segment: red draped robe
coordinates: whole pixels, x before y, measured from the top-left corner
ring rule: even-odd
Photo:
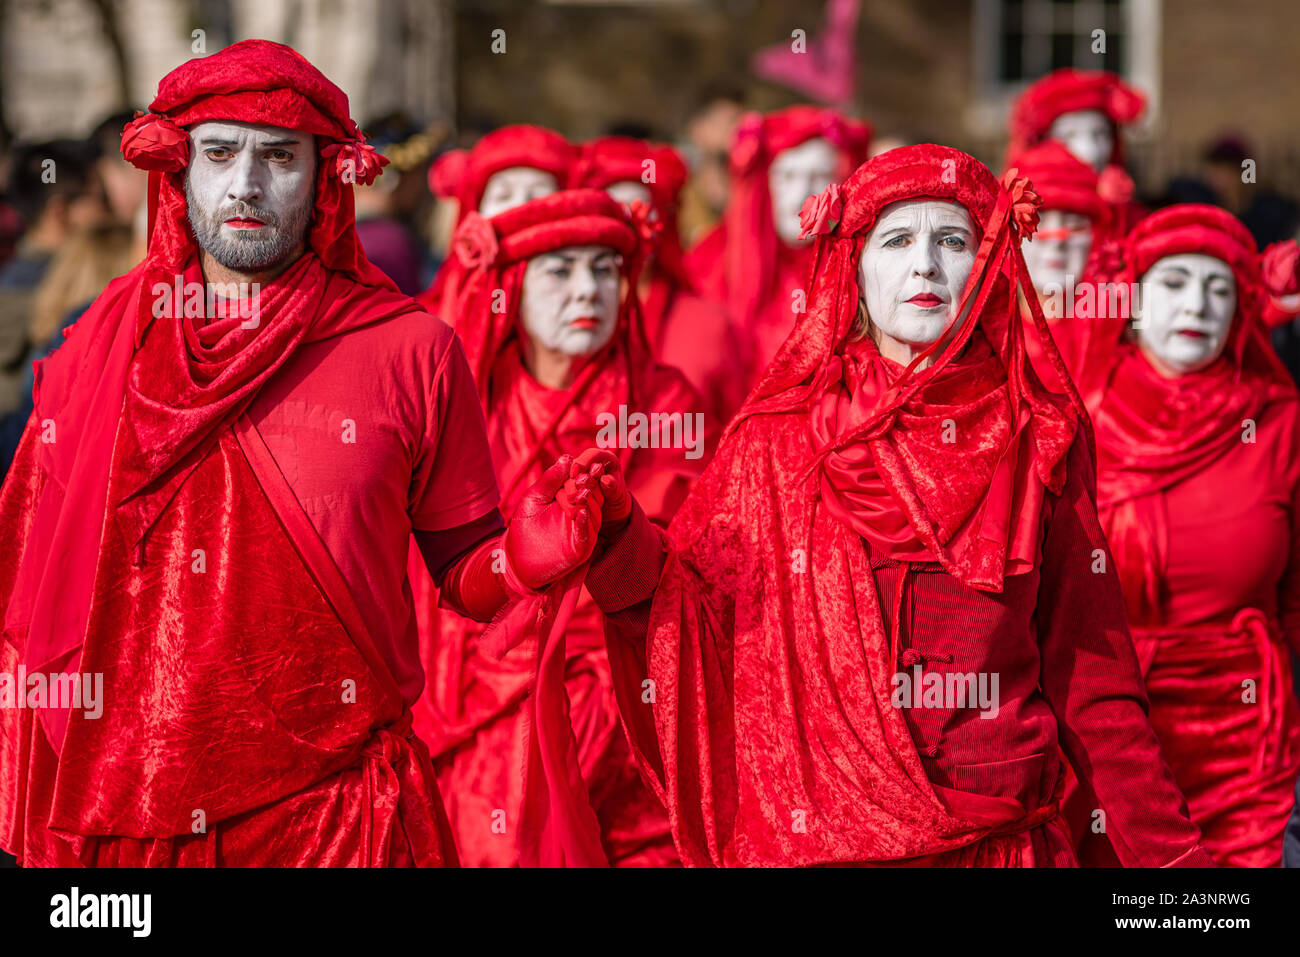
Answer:
[[[1291,651],[1300,652],[1300,408],[1293,391],[1258,385],[1242,391],[1241,406],[1223,376],[1231,374],[1225,359],[1214,371],[1163,381],[1134,345],[1125,346],[1098,415],[1099,438],[1137,422],[1141,431],[1182,438],[1168,450],[1134,445],[1100,457],[1099,484],[1102,520],[1131,593],[1130,618],[1151,706],[1151,721],[1208,849],[1222,866],[1277,867],[1300,768],[1300,713],[1292,683]],[[1082,855],[1105,861],[1110,855],[1089,830]],[[1255,421],[1254,441],[1243,441],[1245,418]],[[1268,388],[1271,401],[1255,394]]]
[[[428,687],[415,709],[416,729],[429,744],[454,831],[461,863],[466,866],[512,866],[519,863],[519,826],[527,736],[525,700],[536,668],[537,644],[532,635],[498,662],[478,646],[485,627],[438,606],[438,597],[416,553],[411,559]],[[677,861],[665,811],[642,781],[620,729],[599,611],[585,591],[567,628],[565,685],[580,766],[610,863],[620,866],[658,866]],[[609,369],[597,378],[578,402],[571,404],[571,390],[554,390],[541,385],[526,370],[516,341],[497,357],[487,415],[489,440],[504,496],[502,510],[508,519],[543,468],[565,453],[576,455],[597,444],[595,415],[624,403],[623,370]],[[667,523],[685,496],[704,459],[689,459],[678,449],[637,449],[622,454],[628,483],[656,520]],[[654,365],[643,374],[644,394],[636,402],[641,411],[694,413],[700,410],[699,398],[676,370]],[[558,416],[560,426],[547,437]]]
[[[1092,573],[1097,554],[1107,554],[1094,503],[1092,462],[1081,430],[1069,446],[1062,490],[1043,499],[1037,560],[1031,570],[1007,575],[1000,593],[971,589],[935,562],[891,560],[833,514],[805,476],[814,448],[806,411],[753,414],[728,438],[666,535],[635,522],[594,566],[587,585],[610,617],[608,639],[622,714],[637,756],[667,806],[684,864],[721,866],[852,864],[979,866],[1072,866],[1076,861],[1057,808],[1063,774],[1058,748],[1087,773],[1103,802],[1124,863],[1133,867],[1208,863],[1150,724],[1117,578]],[[892,676],[918,668],[926,674],[997,674],[1000,680],[997,715],[983,718],[962,707],[895,708]],[[956,477],[949,502],[969,492]],[[658,584],[645,567],[664,565]]]

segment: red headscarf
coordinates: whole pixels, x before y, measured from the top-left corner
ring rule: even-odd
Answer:
[[[1222,357],[1206,369],[1170,380],[1158,374],[1134,343],[1123,340],[1124,321],[1128,319],[1128,298],[1121,299],[1122,314],[1097,326],[1106,339],[1090,351],[1089,362],[1102,381],[1088,401],[1094,408],[1098,461],[1098,505],[1121,569],[1130,569],[1123,579],[1131,613],[1140,620],[1158,606],[1165,557],[1160,554],[1159,517],[1151,507],[1151,496],[1197,473],[1241,442],[1242,420],[1257,419],[1269,403],[1295,400],[1295,386],[1270,344],[1259,316],[1267,295],[1254,238],[1240,221],[1217,206],[1182,204],[1164,208],[1141,221],[1122,242],[1111,244],[1104,257],[1105,271],[1098,279],[1133,286],[1163,257],[1202,253],[1229,264],[1236,280],[1237,308]]]
[[[525,124],[517,124],[503,127],[486,134],[469,149],[454,149],[441,154],[430,167],[428,179],[431,192],[439,198],[456,200],[458,204],[457,224],[461,224],[470,212],[477,212],[488,181],[495,174],[510,168],[526,167],[553,174],[560,190],[568,184],[571,167],[577,156],[576,148],[559,134],[543,127]]]
[[[747,415],[806,407],[811,409],[821,468],[820,489],[826,506],[888,554],[900,559],[939,561],[947,571],[973,587],[999,591],[1004,575],[1030,571],[1038,548],[1038,512],[1046,488],[1058,493],[1064,482],[1065,457],[1082,416],[1082,403],[1071,389],[1072,410],[1051,400],[1027,361],[1016,288],[1027,289],[1031,314],[1053,366],[1063,368],[1029,284],[1019,244],[1036,226],[1038,201],[1027,180],[1007,178],[1003,189],[981,163],[955,149],[927,144],[891,150],[863,166],[845,183],[808,200],[801,216],[808,232],[819,236],[808,309],[727,432],[732,433]],[[859,310],[858,267],[866,237],[886,205],[912,199],[949,200],[968,209],[981,243],[961,304],[972,317],[930,367],[916,373],[916,365],[939,349],[937,341],[905,369],[882,357],[869,339],[850,344],[848,337]],[[992,436],[958,466],[953,446],[930,442],[949,418],[961,434]],[[939,476],[964,475],[961,489]]]
[[[654,270],[670,278],[674,284],[692,290],[693,284],[685,272],[677,218],[680,194],[687,177],[686,166],[679,153],[670,146],[652,144],[634,137],[607,136],[583,144],[571,178],[571,186],[605,189],[618,182],[641,182],[650,192],[652,206],[662,227],[654,237]]]
[[[1134,87],[1126,83],[1116,74],[1104,71],[1085,71],[1062,67],[1028,86],[1017,99],[1013,107],[1010,122],[1010,137],[1007,153],[1010,158],[1043,141],[1056,118],[1066,113],[1085,111],[1100,111],[1109,118],[1116,128],[1111,164],[1121,166],[1123,157],[1120,128],[1137,120],[1145,109],[1146,97]]]
[[[620,204],[600,189],[565,190],[522,204],[488,219],[471,210],[453,236],[451,251],[463,272],[452,313],[485,409],[489,407],[493,374],[502,353],[517,344],[522,333],[519,318],[524,273],[529,260],[541,254],[576,245],[608,246],[623,255],[623,275],[627,281],[615,334],[608,345],[586,365],[570,391],[570,404],[580,403],[593,382],[615,366],[620,367],[630,409],[634,401],[635,371],[649,364],[649,352],[641,325],[634,282],[641,264],[642,237],[637,229],[645,226],[644,208],[635,224]],[[520,463],[525,474],[530,463]],[[502,498],[511,498],[508,488]]]
[[[161,81],[157,98],[122,134],[122,152],[131,163],[150,172],[151,236],[145,261],[110,285],[75,326],[67,344],[37,368],[34,420],[58,422],[58,441],[39,446],[39,466],[48,477],[28,548],[6,613],[6,629],[27,628],[25,660],[30,670],[73,661],[84,640],[101,540],[114,528],[141,557],[148,531],[182,483],[296,347],[417,308],[365,256],[355,233],[351,182],[371,183],[386,161],[374,153],[349,117],[346,95],[292,48],[265,41],[249,40],[179,66]],[[197,243],[187,220],[184,179],[190,155],[186,126],[221,119],[302,130],[317,136],[318,158],[314,212],[305,255],[260,292],[260,324],[246,329],[239,315],[203,324],[173,300],[170,318],[156,317],[157,289],[200,280]],[[57,750],[67,712],[47,708],[41,715]],[[109,501],[110,477],[117,494]]]
[[[773,224],[769,178],[770,167],[777,154],[821,136],[839,149],[843,167],[835,176],[840,180],[865,160],[872,131],[868,124],[852,120],[833,110],[817,106],[800,105],[765,114],[751,112],[742,117],[735,133],[730,159],[731,191],[722,227],[725,232],[725,277],[727,296],[734,319],[747,329],[768,295],[775,278],[780,239]]]

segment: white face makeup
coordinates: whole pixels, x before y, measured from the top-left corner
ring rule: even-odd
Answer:
[[[186,194],[189,220],[201,247],[222,266],[242,273],[269,269],[289,257],[304,239],[313,211],[316,153],[313,135],[288,129],[232,122],[204,122],[189,129],[192,158],[186,174]]]
[[[590,356],[603,348],[613,336],[617,323],[620,286],[620,265],[617,251],[599,246],[576,246],[540,255],[529,261],[524,274],[520,312],[521,324],[536,346],[572,357]]]
[[[974,263],[976,248],[974,227],[968,211],[959,204],[944,201],[910,200],[893,203],[884,209],[864,245],[859,268],[859,281],[871,322],[881,335],[904,347],[888,350],[882,346],[882,353],[906,351],[920,352],[939,339],[955,312]],[[961,325],[954,324],[951,335],[956,335]]]
[[[1041,212],[1039,224],[1032,239],[1021,247],[1034,287],[1041,294],[1062,295],[1080,279],[1090,251],[1092,238],[1092,223],[1088,217],[1078,213],[1046,208]]]
[[[628,180],[611,183],[605,190],[612,198],[625,205],[629,205],[633,202],[639,201],[651,206],[652,200],[650,191],[647,185],[641,182]]]
[[[1220,357],[1226,345],[1237,303],[1237,290],[1233,271],[1225,262],[1204,254],[1178,254],[1158,260],[1141,280],[1141,320],[1137,325],[1139,347],[1157,370],[1169,378],[1204,369]]]
[[[1048,138],[1060,141],[1077,158],[1099,173],[1110,163],[1114,145],[1114,134],[1110,120],[1104,112],[1093,110],[1067,112],[1057,117],[1048,130]]]
[[[832,182],[835,174],[838,156],[836,148],[826,138],[816,137],[798,146],[779,152],[773,159],[769,172],[769,183],[774,226],[778,235],[786,244],[794,245],[809,242],[798,238],[802,228],[799,222],[799,212],[806,198],[821,192]]]
[[[556,192],[558,185],[554,174],[529,167],[511,167],[495,173],[487,180],[479,207],[480,214],[488,218],[532,200]]]

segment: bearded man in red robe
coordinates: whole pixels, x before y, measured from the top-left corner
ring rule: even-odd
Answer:
[[[0,846],[33,866],[346,865],[439,865],[456,862],[427,750],[412,730],[410,709],[424,686],[405,559],[412,532],[446,600],[469,617],[489,620],[515,596],[535,595],[585,562],[599,526],[585,494],[556,498],[570,465],[558,461],[523,500],[505,537],[488,445],[470,369],[452,331],[425,313],[367,261],[355,234],[351,183],[371,183],[383,165],[349,117],[347,96],[295,51],[266,41],[246,41],[179,67],[162,80],[155,102],[122,135],[125,158],[150,172],[150,240],[146,260],[108,287],[37,374],[35,409],[0,497],[0,526],[9,545],[0,556],[0,669],[12,694],[0,711]],[[47,693],[68,675],[88,696]]]

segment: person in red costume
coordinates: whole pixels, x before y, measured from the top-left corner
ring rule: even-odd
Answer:
[[[668,809],[681,859],[690,866],[845,864],[1067,866],[1077,863],[1058,810],[1061,747],[1104,799],[1112,835],[1127,866],[1210,865],[1150,724],[1119,585],[1096,517],[1090,427],[1077,395],[1046,392],[1025,357],[1020,302],[1032,310],[1044,349],[1059,367],[1018,247],[1035,227],[1037,198],[1025,179],[998,181],[976,159],[950,148],[925,143],[884,153],[804,205],[805,235],[817,236],[810,303],[665,535],[647,522],[599,451],[575,466],[602,465],[603,537],[586,584],[609,618],[607,641],[626,729],[635,752]]]
[[[1022,251],[1033,287],[1037,294],[1054,341],[1068,370],[1075,375],[1085,337],[1079,326],[1092,320],[1096,313],[1095,302],[1079,299],[1087,287],[1081,285],[1091,252],[1116,236],[1126,206],[1133,194],[1132,183],[1122,169],[1109,165],[1100,176],[1076,157],[1059,141],[1048,139],[1011,158],[1007,167],[1030,180],[1041,199],[1040,221],[1032,239],[1025,242]],[[1036,373],[1055,391],[1064,392],[1032,329],[1026,328],[1025,344]]]
[[[1141,118],[1146,105],[1146,96],[1112,72],[1061,68],[1030,84],[1015,101],[1010,118],[1010,132],[1007,153],[1009,167],[1012,158],[1045,140],[1058,140],[1075,156],[1101,176],[1108,176],[1120,182],[1125,178],[1122,130]],[[1131,195],[1124,205],[1119,229],[1125,233],[1146,211]],[[1115,173],[1107,173],[1108,167],[1116,167]]]
[[[678,371],[658,364],[645,345],[635,288],[643,254],[638,226],[619,203],[599,189],[562,191],[488,218],[470,215],[451,244],[465,271],[454,314],[486,414],[492,456],[503,493],[503,511],[509,516],[547,462],[597,446],[617,448],[616,462],[654,522],[668,523],[702,468],[705,444],[698,396]],[[416,708],[416,730],[429,743],[464,866],[507,866],[539,862],[527,829],[523,778],[537,642],[534,634],[499,660],[483,649],[483,626],[455,609],[441,608],[426,576],[417,592],[422,647],[430,684]],[[569,864],[662,865],[676,861],[666,813],[640,777],[620,727],[598,608],[583,594],[567,626],[564,683],[583,781],[599,832],[598,859],[570,858]],[[622,442],[607,423],[622,411],[675,416],[682,430],[666,426],[651,444],[647,435]]]
[[[460,225],[472,211],[488,217],[528,201],[567,187],[577,149],[558,133],[536,125],[518,124],[503,127],[486,134],[470,149],[457,148],[443,153],[431,164],[428,176],[430,189],[435,197],[456,202],[456,226]],[[460,262],[454,255],[448,255],[428,289],[416,299],[431,313],[453,324],[456,317],[443,314],[443,296],[455,299],[455,292],[448,293],[458,282]]]
[[[1269,344],[1259,313],[1269,296],[1253,237],[1235,217],[1218,207],[1185,203],[1163,209],[1144,219],[1108,257],[1110,282],[1141,282],[1141,323],[1112,337],[1104,384],[1094,412],[1098,454],[1098,510],[1117,563],[1156,732],[1208,850],[1220,865],[1278,867],[1300,761],[1300,722],[1288,649],[1300,652],[1300,406],[1294,385]],[[1106,860],[1102,836],[1085,831],[1083,854]]]
[[[684,162],[673,148],[629,137],[608,136],[583,144],[573,174],[573,186],[603,188],[623,203],[643,202],[653,210],[654,234],[648,262],[639,282],[639,294],[647,338],[656,359],[683,372],[706,402],[709,421],[723,426],[744,399],[733,359],[744,348],[722,302],[701,298],[685,269],[677,218],[679,198],[688,174]]]
[[[577,486],[561,495],[571,462],[555,462],[517,509],[504,536],[489,448],[470,370],[451,329],[424,313],[365,258],[355,232],[351,183],[371,183],[383,166],[350,118],[345,94],[291,48],[254,39],[185,63],[162,79],[155,102],[122,133],[123,156],[150,174],[148,252],[142,264],[109,285],[37,374],[35,406],[0,497],[0,528],[8,545],[0,554],[0,673],[28,676],[0,711],[0,845],[29,866],[444,865],[456,860],[427,750],[412,730],[410,709],[423,685],[406,562],[412,532],[449,605],[485,621],[510,605],[539,612],[591,555],[600,503]],[[93,699],[39,694],[60,676],[77,679]]]
[[[702,238],[686,257],[686,267],[704,296],[726,302],[739,335],[748,348],[731,366],[744,394],[752,388],[806,308],[813,244],[799,237],[798,213],[805,198],[821,191],[830,181],[841,181],[867,157],[871,128],[824,107],[795,106],[767,114],[749,113],[739,122],[731,154],[731,194],[721,223]]]

